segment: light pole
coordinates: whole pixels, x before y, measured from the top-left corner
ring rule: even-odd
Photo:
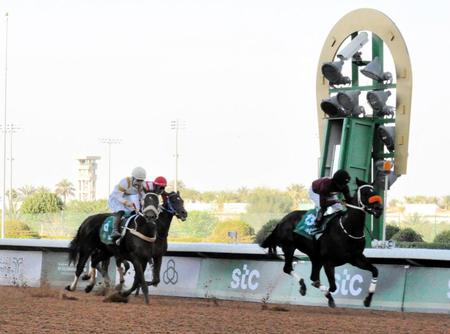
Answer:
[[[6,124],[6,128],[3,127],[3,125],[0,125],[0,130],[4,132],[5,133],[10,133],[10,159],[9,157],[10,163],[10,176],[9,195],[9,209],[12,214],[11,210],[13,206],[12,192],[13,188],[13,133],[17,132],[17,130],[21,129],[16,124]],[[6,182],[5,184],[5,189],[6,187]],[[4,196],[6,197],[6,193]],[[10,218],[11,220],[11,215]]]
[[[178,145],[179,141],[179,131],[185,129],[185,123],[183,120],[177,119],[175,121],[171,121],[171,129],[176,131],[175,132],[175,172],[174,189],[175,193],[177,191],[178,181],[178,166],[179,152],[178,154],[179,149]]]
[[[6,214],[5,216],[6,207],[5,203],[6,187],[6,140],[7,136],[6,135],[6,131],[4,131],[3,136],[3,178],[2,201],[2,216],[1,235],[1,239],[5,238],[5,222]],[[5,32],[6,36],[5,41],[5,68],[4,73],[5,71],[4,86],[4,121],[3,123],[6,128],[7,120],[7,58],[8,36],[8,13],[5,13]]]
[[[107,197],[110,193],[111,183],[111,145],[114,144],[120,144],[122,141],[122,139],[110,138],[99,138],[100,142],[108,145],[108,190]]]

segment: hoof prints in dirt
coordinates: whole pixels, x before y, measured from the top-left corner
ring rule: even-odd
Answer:
[[[126,297],[124,297],[117,293],[115,293],[105,298],[103,301],[104,302],[109,303],[107,302],[120,303],[128,303],[128,298]]]
[[[261,307],[262,310],[274,311],[283,312],[289,312],[289,310],[283,307],[279,306],[269,307],[267,304],[263,304]]]

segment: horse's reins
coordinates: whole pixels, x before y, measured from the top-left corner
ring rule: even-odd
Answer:
[[[130,231],[130,233],[140,238],[141,239],[146,241],[150,243],[154,243],[155,242],[157,237],[155,232],[155,236],[152,238],[145,235],[137,231],[137,224],[136,219],[139,215],[140,216],[145,218],[143,213],[145,213],[149,211],[153,211],[155,213],[156,217],[158,217],[160,212],[154,205],[147,205],[142,211],[142,213],[137,210],[135,211],[137,212],[134,219],[135,227],[134,229],[127,227],[124,228],[129,231]],[[134,204],[132,205],[136,208]],[[155,196],[157,196],[156,193]]]
[[[166,201],[168,207],[167,208],[163,205],[160,206],[161,210],[168,212],[170,214],[175,214],[176,212],[176,210],[174,209],[169,197],[168,196],[167,203]]]
[[[156,233],[155,236],[152,238],[147,236],[136,230],[137,226],[136,218],[139,216],[145,217],[144,216],[141,212],[137,212],[134,218],[135,228],[133,229],[134,228],[125,227],[125,229],[129,231],[132,234],[140,238],[141,239],[146,241],[150,243],[154,243],[156,240]]]

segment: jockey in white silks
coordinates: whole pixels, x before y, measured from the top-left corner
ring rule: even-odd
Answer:
[[[143,185],[146,177],[146,171],[141,167],[137,167],[132,170],[131,176],[123,179],[117,184],[108,199],[108,206],[115,214],[113,229],[111,236],[113,240],[120,238],[119,227],[122,216],[126,213],[129,213],[133,211],[139,211],[141,207],[141,201],[144,197]]]

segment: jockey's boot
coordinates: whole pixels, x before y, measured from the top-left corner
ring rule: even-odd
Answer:
[[[315,224],[317,229],[320,229],[322,226],[324,220],[323,218],[325,210],[324,210],[321,208],[320,208],[317,213],[315,220]]]
[[[121,210],[114,215],[113,229],[111,235],[111,239],[114,241],[116,241],[121,235],[119,231],[119,228],[122,217],[124,213]]]

